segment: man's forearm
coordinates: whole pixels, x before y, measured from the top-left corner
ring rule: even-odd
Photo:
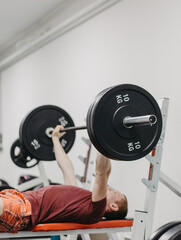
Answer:
[[[101,200],[106,197],[107,191],[107,183],[108,179],[111,169],[111,164],[109,159],[98,152],[97,154],[96,161],[96,173],[95,182],[93,187],[92,196],[92,201],[95,202]]]
[[[106,174],[107,176],[108,178],[111,171],[111,164],[110,159],[109,159],[101,154],[101,153],[98,152],[97,154],[96,161],[96,174],[101,175],[102,175]]]
[[[68,184],[75,185],[75,181],[76,181],[74,172],[74,168],[72,163],[67,155],[64,150],[60,143],[58,138],[52,138],[53,143],[54,147],[55,154],[56,160],[62,171],[63,172],[65,184]]]

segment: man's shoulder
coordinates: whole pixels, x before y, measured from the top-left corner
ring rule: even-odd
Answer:
[[[88,217],[89,223],[95,223],[101,220],[106,210],[106,206],[107,200],[108,199],[104,198],[103,199],[96,202],[91,202],[88,213]]]

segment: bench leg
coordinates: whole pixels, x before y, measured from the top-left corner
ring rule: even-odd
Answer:
[[[91,240],[91,239],[89,234],[81,234],[82,240]]]
[[[77,240],[78,235],[76,234],[72,235],[68,235],[66,240]]]
[[[120,240],[120,238],[117,233],[108,233],[109,239],[112,240]]]

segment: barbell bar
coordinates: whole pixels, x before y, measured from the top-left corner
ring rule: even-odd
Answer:
[[[157,119],[155,115],[147,115],[143,116],[131,117],[126,117],[123,119],[123,123],[126,128],[130,128],[134,126],[150,125],[150,126],[154,125],[157,121]],[[63,132],[67,132],[71,131],[82,130],[87,129],[87,126],[75,126],[73,127],[68,127],[63,129],[59,131],[60,133]],[[51,137],[54,129],[54,128],[50,128],[52,127],[46,129],[45,134],[49,137]]]

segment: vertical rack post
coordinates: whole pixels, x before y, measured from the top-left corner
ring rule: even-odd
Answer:
[[[152,155],[147,155],[146,158],[150,163],[150,168],[148,180],[146,179],[142,179],[142,181],[147,187],[145,202],[144,211],[147,212],[147,217],[145,229],[145,240],[147,240],[150,238],[152,231],[153,222],[155,207],[156,196],[159,182],[160,173],[160,169],[162,157],[164,139],[168,112],[169,100],[168,98],[163,98],[162,101],[161,108],[163,123],[162,132],[158,143],[154,150],[152,151]]]

